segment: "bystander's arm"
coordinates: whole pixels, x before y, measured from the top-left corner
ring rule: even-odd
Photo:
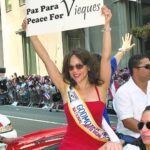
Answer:
[[[134,42],[132,45],[132,35],[128,33],[127,32],[123,38],[122,36],[122,47],[120,48],[119,49],[115,56],[114,57],[116,58],[117,64],[118,65],[124,54],[132,49],[135,45]]]
[[[123,123],[126,128],[128,128],[128,129],[133,131],[134,132],[139,133],[139,131],[137,125],[139,121],[133,118],[128,118],[121,121],[123,122]]]
[[[118,51],[114,56],[116,60],[117,64],[117,66],[120,62],[122,58],[126,52],[124,51]]]

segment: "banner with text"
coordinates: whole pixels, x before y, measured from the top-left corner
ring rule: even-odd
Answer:
[[[102,15],[100,10],[103,4],[103,0],[26,0],[26,9],[28,26],[27,29],[27,36],[36,35],[51,32],[58,32],[62,31],[75,29],[82,28],[99,25],[104,24],[104,16]]]

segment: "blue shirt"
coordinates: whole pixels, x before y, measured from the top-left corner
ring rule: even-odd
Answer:
[[[113,80],[112,81],[112,76],[113,76],[117,68],[117,62],[115,57],[112,57],[111,60],[111,75],[110,86],[112,84]],[[107,111],[106,106],[103,113],[103,115],[109,125],[111,125],[110,122]]]

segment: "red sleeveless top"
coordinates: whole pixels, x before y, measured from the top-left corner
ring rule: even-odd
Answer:
[[[67,102],[65,105],[64,103],[64,109],[67,119],[68,124],[67,129],[67,131],[62,142],[59,146],[59,150],[96,150],[104,144],[104,142],[101,142],[94,139],[80,128],[76,123],[71,115],[70,111],[69,110]],[[97,124],[101,127],[103,113],[105,105],[100,99],[99,94],[98,92],[99,101],[86,102],[86,104],[93,117]],[[97,90],[96,90],[97,92],[99,91]]]

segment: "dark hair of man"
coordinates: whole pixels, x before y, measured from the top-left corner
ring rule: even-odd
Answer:
[[[96,53],[91,53],[93,56],[95,60],[95,62],[98,67],[98,68],[97,72],[95,72],[98,77],[100,77],[100,68],[101,58],[102,58],[100,54]]]
[[[95,58],[100,62],[101,62],[101,55],[97,53],[92,53]]]
[[[131,76],[133,75],[133,69],[140,65],[140,61],[145,58],[148,58],[149,60],[148,56],[140,54],[135,55],[131,56],[128,62],[128,66]]]
[[[80,59],[83,64],[88,66],[90,69],[88,73],[88,78],[90,83],[92,84],[99,85],[103,84],[103,81],[99,80],[99,77],[97,73],[95,73],[99,71],[99,66],[97,62],[97,59],[96,61],[91,53],[86,50],[79,48],[78,49],[70,51],[65,57],[63,62],[63,66],[62,70],[63,78],[65,82],[70,84],[71,86],[75,86],[76,84],[76,82],[70,77],[69,70],[70,60],[73,55],[74,55]]]

